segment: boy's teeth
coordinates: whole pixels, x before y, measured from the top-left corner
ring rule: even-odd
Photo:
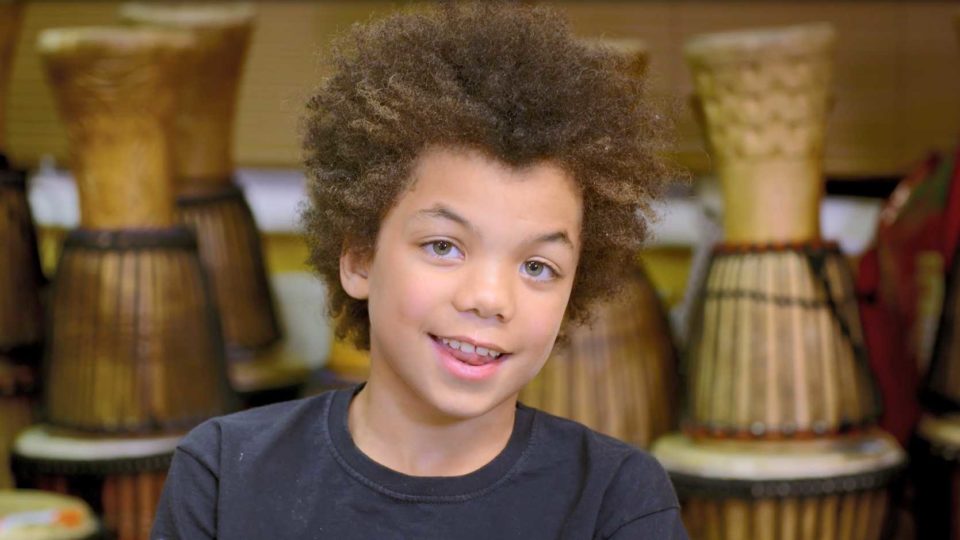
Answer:
[[[471,344],[460,342],[456,340],[445,338],[440,338],[441,342],[453,349],[459,350],[466,353],[475,354],[492,358],[498,358],[502,353],[491,350],[484,347],[475,346]]]

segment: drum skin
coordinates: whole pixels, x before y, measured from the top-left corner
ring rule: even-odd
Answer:
[[[619,300],[598,307],[590,324],[568,330],[567,343],[558,345],[539,374],[522,390],[519,398],[524,404],[583,423],[590,428],[646,449],[658,437],[675,428],[676,392],[677,387],[676,356],[669,327],[657,294],[639,264]]]
[[[0,540],[98,540],[102,539],[101,530],[88,505],[78,498],[43,491],[29,490],[0,490]],[[38,513],[43,516],[38,524],[35,520]],[[34,518],[24,520],[25,515]]]

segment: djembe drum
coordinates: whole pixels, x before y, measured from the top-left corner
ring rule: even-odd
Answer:
[[[524,388],[519,401],[550,413],[578,421],[593,429],[646,449],[657,438],[675,427],[676,356],[670,336],[670,329],[654,289],[638,264],[623,295],[615,301],[599,306],[590,325],[570,329],[567,343],[557,348],[536,378]]]
[[[232,384],[250,406],[272,401],[295,398],[310,374],[306,365],[285,348],[263,258],[259,232],[243,193],[233,180],[232,132],[240,77],[254,21],[254,10],[248,4],[215,4],[196,6],[135,3],[121,7],[121,17],[128,22],[151,27],[172,28],[190,31],[198,45],[184,58],[187,75],[180,87],[175,131],[174,160],[176,167],[178,212],[181,220],[196,230],[202,259],[210,273],[221,317]]]
[[[68,132],[81,209],[80,228],[67,233],[52,294],[50,341],[46,364],[47,385],[44,400],[46,419],[58,427],[101,433],[137,433],[182,432],[205,419],[228,411],[230,398],[216,313],[197,251],[194,233],[175,223],[168,145],[179,75],[177,67],[193,38],[183,33],[112,28],[52,29],[40,33],[39,47]]]
[[[32,423],[35,398],[39,387],[39,369],[42,346],[43,320],[41,305],[41,289],[44,284],[40,263],[35,229],[26,193],[25,173],[12,168],[6,159],[5,123],[7,84],[11,71],[14,48],[22,16],[22,3],[0,1],[0,489],[12,487],[8,466],[8,452],[16,432]]]
[[[685,523],[693,538],[836,538],[879,539],[883,533],[894,480],[906,457],[891,436],[871,427],[879,416],[879,398],[869,370],[849,269],[837,247],[819,239],[819,210],[822,187],[822,150],[835,31],[820,24],[765,30],[705,35],[688,42],[686,49],[724,199],[724,240],[713,253],[694,313],[684,368],[686,391],[682,423],[686,436],[668,436],[654,444],[654,453],[672,476],[683,504]]]
[[[98,525],[89,508],[82,500],[73,497],[33,490],[0,490],[0,540],[92,540],[100,537]]]
[[[21,433],[14,447],[12,465],[20,487],[70,494],[84,499],[103,520],[103,526],[119,540],[148,539],[154,516],[172,456],[180,437],[176,436],[142,437],[130,438],[83,436],[73,433],[60,433],[46,426],[34,426]]]

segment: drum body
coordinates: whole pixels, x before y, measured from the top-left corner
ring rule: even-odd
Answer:
[[[916,527],[916,538],[936,540],[960,540],[960,415],[940,417],[926,416],[919,423],[914,451],[912,455],[913,480],[915,489],[914,508]]]
[[[743,540],[791,539],[796,540],[878,540],[882,538],[888,517],[891,488],[905,465],[906,456],[891,436],[877,430],[832,439],[797,441],[754,441],[696,440],[680,435],[670,435],[659,440],[654,447],[654,453],[668,471],[681,500],[684,522],[692,539]]]
[[[655,291],[639,264],[623,295],[614,302],[599,307],[590,325],[570,329],[567,344],[558,346],[537,377],[522,390],[519,400],[527,405],[580,422],[593,429],[643,448],[649,447],[654,439],[675,428],[676,392],[677,385],[676,360],[670,329]]]
[[[689,432],[722,436],[777,437],[833,434],[874,423],[880,414],[878,394],[869,371],[852,280],[846,262],[835,244],[808,244],[792,246],[719,246],[714,252],[691,330],[687,373],[689,377],[684,426]]]
[[[46,420],[59,427],[102,433],[158,433],[183,431],[207,418],[225,413],[232,408],[217,317],[192,233],[183,227],[140,231],[104,231],[74,230],[66,236],[52,298],[51,337],[45,364],[46,389],[44,399]]]
[[[92,540],[101,536],[97,522],[88,506],[81,500],[73,497],[32,490],[0,490],[0,540]]]
[[[251,211],[241,190],[231,182],[218,186],[207,186],[202,194],[181,193],[177,199],[179,219],[196,232],[200,256],[210,276],[221,319],[231,384],[246,406],[255,406],[279,400],[296,398],[309,376],[309,370],[301,360],[295,357],[283,346],[281,329],[263,258],[260,237]]]
[[[84,499],[102,519],[103,527],[117,540],[144,540],[148,539],[168,468],[180,436],[129,438],[84,437],[78,434],[59,433],[47,426],[37,425],[21,433],[15,444],[12,463],[18,487],[52,491],[71,495]]]

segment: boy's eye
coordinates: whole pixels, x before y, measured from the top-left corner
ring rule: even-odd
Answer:
[[[440,258],[460,258],[460,251],[452,242],[444,240],[436,240],[427,243],[423,246],[430,255]]]
[[[523,263],[523,271],[529,276],[539,281],[548,281],[557,277],[556,272],[548,265],[540,261],[530,260]]]

